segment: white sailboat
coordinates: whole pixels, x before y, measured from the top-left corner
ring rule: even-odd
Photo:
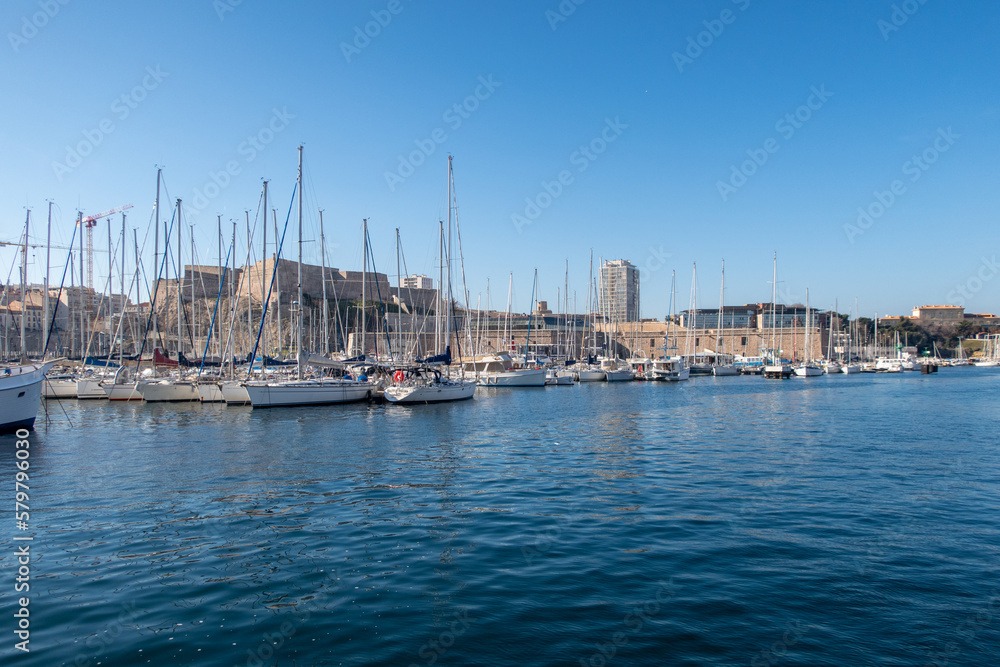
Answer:
[[[27,266],[28,228],[31,214],[29,210],[25,226],[24,244],[22,254],[21,299],[22,309],[20,325],[20,347],[22,363],[0,367],[0,433],[14,432],[23,429],[32,430],[40,404],[44,376],[57,360],[43,363],[29,363],[27,359],[26,336],[26,319],[24,310]]]
[[[690,380],[690,369],[685,362],[684,357],[677,355],[666,355],[667,349],[676,349],[676,346],[669,347],[671,329],[674,319],[674,305],[676,301],[676,273],[672,270],[670,307],[667,322],[667,328],[664,340],[664,356],[653,361],[652,376],[654,380],[673,381],[671,382]]]
[[[807,287],[806,292],[806,309],[805,332],[805,361],[794,369],[794,375],[797,377],[813,377],[823,375],[823,369],[818,365],[812,362],[811,357],[811,323],[809,303],[809,291]]]
[[[42,385],[45,374],[56,362],[52,361],[43,363],[11,365],[0,368],[0,434],[22,429],[32,429],[38,412],[41,397]]]
[[[453,202],[454,198],[452,158],[449,154],[448,161],[448,227],[446,259],[448,264],[447,279],[447,298],[445,307],[446,325],[443,335],[445,344],[445,353],[424,361],[423,365],[403,371],[397,371],[394,383],[385,389],[385,397],[390,403],[407,404],[425,404],[472,399],[475,393],[476,383],[465,379],[461,376],[453,379],[442,374],[440,368],[450,366],[452,360],[450,344],[451,334],[451,314],[453,303],[451,282],[451,267],[452,249],[451,238]],[[444,289],[439,280],[439,290]]]
[[[775,333],[776,301],[776,253],[775,251],[773,261],[772,292],[770,326],[770,347],[767,351],[768,360],[764,367],[763,372],[764,377],[770,379],[785,379],[791,377],[793,371],[791,365],[784,363],[781,359],[781,350],[775,344],[774,335]]]
[[[296,342],[297,354],[297,379],[283,382],[258,382],[250,381],[243,384],[253,408],[339,404],[369,399],[377,386],[367,380],[339,378],[305,379],[303,370],[308,357],[303,350],[302,338],[303,332],[303,308],[297,310]],[[303,146],[298,146],[298,175],[297,183],[299,240],[298,255],[298,303],[303,304],[302,271],[303,224]]]

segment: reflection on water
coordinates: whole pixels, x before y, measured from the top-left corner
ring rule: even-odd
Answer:
[[[675,664],[927,664],[951,644],[948,665],[989,665],[1000,648],[1000,624],[984,624],[960,638],[964,621],[989,607],[1000,541],[997,506],[1000,459],[993,444],[1000,418],[994,399],[1000,375],[987,369],[945,369],[936,376],[852,376],[771,382],[756,378],[699,378],[686,383],[583,384],[572,388],[484,391],[472,401],[428,406],[364,405],[265,410],[219,406],[86,402],[49,403],[51,426],[32,435],[33,648],[18,664],[286,665],[459,664]],[[13,440],[0,437],[1,475],[12,475]],[[4,550],[0,565],[11,572],[11,550]]]

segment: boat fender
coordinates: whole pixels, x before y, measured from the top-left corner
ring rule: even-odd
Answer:
[[[404,374],[402,370],[398,370],[394,373],[393,378],[393,380],[398,383],[403,381],[404,379]]]
[[[362,373],[358,376],[357,380],[360,382],[365,382],[369,379],[368,378],[366,374]]]

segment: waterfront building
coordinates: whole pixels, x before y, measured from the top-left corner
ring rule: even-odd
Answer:
[[[602,316],[610,321],[620,322],[637,322],[640,318],[640,277],[639,270],[627,260],[606,260],[600,267],[600,279],[598,300]]]

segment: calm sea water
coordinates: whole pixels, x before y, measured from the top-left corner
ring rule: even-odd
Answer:
[[[32,574],[30,655],[13,650],[13,439],[0,438],[0,485],[8,495],[0,549],[1,663],[24,665],[898,665],[993,665],[1000,661],[1000,373],[994,369],[943,369],[936,375],[865,375],[770,381],[759,378],[700,378],[677,385],[643,383],[478,391],[474,401],[434,406],[363,405],[264,410],[207,406],[48,402],[51,424],[31,435]]]

